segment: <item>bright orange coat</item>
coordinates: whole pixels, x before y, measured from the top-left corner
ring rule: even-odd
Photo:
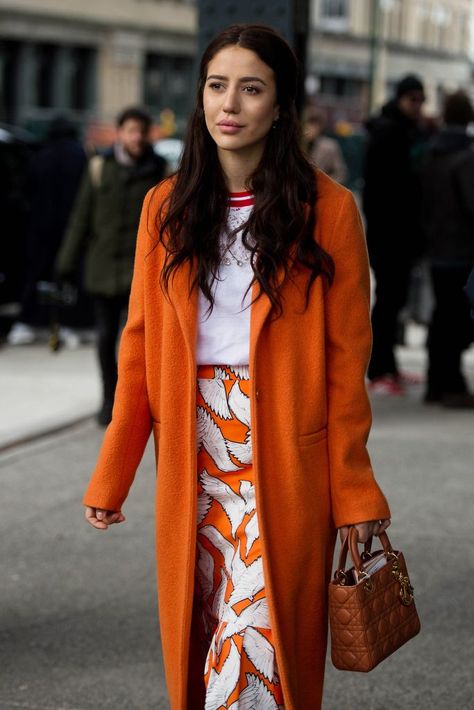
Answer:
[[[262,543],[265,583],[286,710],[315,710],[320,709],[327,633],[327,587],[331,574],[336,527],[391,516],[387,503],[374,478],[366,446],[372,418],[364,381],[371,345],[369,310],[369,274],[365,242],[359,214],[351,193],[318,171],[318,186],[316,239],[335,261],[336,274],[333,285],[326,290],[320,277],[313,286],[308,309],[303,310],[307,274],[297,268],[283,288],[284,315],[277,320],[270,318],[270,300],[264,295],[252,304],[250,355],[252,435],[257,507]],[[139,231],[128,321],[122,336],[119,361],[119,378],[112,423],[107,429],[95,472],[85,495],[84,504],[116,511],[122,507],[152,429],[157,453],[156,530],[159,612],[166,678],[172,710],[199,710],[202,706],[203,659],[195,648],[191,633],[196,533],[197,468],[196,457],[196,377],[197,293],[188,294],[192,267],[182,268],[172,282],[168,299],[159,287],[164,247],[156,246],[156,211],[172,185],[168,180],[146,198]]]

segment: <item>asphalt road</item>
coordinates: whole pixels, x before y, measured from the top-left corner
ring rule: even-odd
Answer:
[[[156,710],[167,707],[156,608],[153,538],[153,453],[148,450],[125,508],[127,523],[101,534],[83,522],[80,500],[102,436],[91,422],[53,437],[9,451],[0,457],[0,538],[1,560],[0,605],[0,710],[87,710],[109,708],[117,710]],[[420,405],[417,391],[410,398],[375,402],[375,421],[370,447],[378,478],[390,502],[394,521],[389,531],[394,546],[402,548],[407,558],[423,628],[419,636],[368,675],[335,671],[328,660],[324,710],[359,710],[466,710],[473,707],[474,683],[472,674],[473,636],[472,574],[473,570],[472,520],[474,465],[474,414],[467,412],[448,412]]]

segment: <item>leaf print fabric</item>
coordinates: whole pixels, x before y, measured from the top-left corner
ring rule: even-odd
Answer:
[[[204,672],[206,691],[205,710],[250,710],[259,709],[278,710],[284,707],[277,669],[264,582],[253,475],[250,421],[250,380],[247,366],[199,366],[198,371],[197,404],[198,491],[196,587],[208,652]]]

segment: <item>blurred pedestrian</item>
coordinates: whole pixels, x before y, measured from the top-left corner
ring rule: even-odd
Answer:
[[[32,155],[38,148],[35,138],[26,131],[20,129],[7,130],[2,126],[0,133],[0,213],[2,217],[2,237],[0,241],[0,304],[11,303],[20,304],[24,286],[26,266],[25,262],[26,242],[29,220],[30,201],[29,188]],[[0,315],[0,338],[11,329],[11,319],[6,315]]]
[[[85,252],[84,283],[86,289],[94,297],[98,352],[102,381],[103,402],[97,418],[103,426],[110,422],[117,378],[116,350],[120,327],[127,308],[131,282],[137,230],[143,200],[148,190],[162,180],[166,171],[166,161],[154,153],[150,141],[151,117],[139,107],[130,107],[121,112],[117,120],[117,142],[103,155],[94,156],[89,163],[57,263],[57,275],[64,280],[70,279]]]
[[[327,122],[324,112],[321,109],[311,108],[307,109],[306,116],[303,122],[303,134],[309,156],[314,165],[322,170],[333,179],[343,184],[347,178],[348,173],[347,166],[342,153],[339,143],[325,134]]]
[[[36,340],[35,327],[39,319],[38,285],[41,281],[52,282],[54,278],[54,264],[64,236],[74,201],[86,163],[86,155],[79,140],[77,127],[66,116],[58,116],[51,122],[45,146],[32,158],[29,190],[30,196],[30,217],[26,243],[26,276],[19,320],[13,326],[8,335],[8,343],[16,345],[27,344]]]
[[[471,317],[474,321],[474,267],[468,278],[465,288],[465,292],[467,296],[470,303],[471,309]]]
[[[396,362],[394,349],[397,338],[399,313],[407,301],[411,269],[422,251],[422,234],[420,218],[421,202],[421,189],[417,162],[424,134],[420,126],[421,110],[425,97],[422,81],[414,76],[410,75],[405,77],[397,84],[395,97],[382,108],[380,115],[367,121],[368,138],[364,174],[363,207],[367,222],[367,240],[371,265],[376,279],[376,301],[372,312],[373,348],[368,374],[371,391],[382,394],[403,394],[403,383]]]
[[[327,627],[327,593],[337,529],[343,539],[353,523],[361,541],[384,530],[390,523],[387,503],[373,476],[366,446],[371,417],[365,386],[365,371],[370,350],[369,271],[361,220],[352,194],[311,165],[300,149],[296,108],[297,60],[284,38],[266,26],[238,25],[223,30],[211,43],[201,59],[197,96],[178,173],[149,193],[142,212],[128,319],[121,345],[116,403],[96,467],[84,498],[87,520],[99,530],[124,521],[121,509],[152,430],[154,435],[157,467],[156,528],[161,639],[171,708],[292,708],[318,710],[321,706]]]
[[[470,272],[474,265],[474,154],[472,140],[466,131],[467,125],[474,120],[474,112],[468,96],[462,90],[447,96],[444,106],[444,127],[430,143],[423,172],[423,224],[427,241],[427,254],[430,262],[435,304],[428,333],[428,372],[425,402],[442,404],[449,407],[474,407],[474,396],[470,394],[461,366],[462,353],[474,339],[474,327],[470,318],[470,307],[464,288]]]

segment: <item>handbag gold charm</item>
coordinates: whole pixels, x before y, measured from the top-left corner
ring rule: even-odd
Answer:
[[[365,578],[364,579],[366,580],[364,584],[364,590],[370,593],[374,590],[374,584],[372,579],[370,575],[364,570],[360,570],[358,571],[359,579]]]
[[[410,582],[409,578],[399,569],[399,564],[397,556],[391,553],[391,557],[394,561],[392,567],[392,573],[397,580],[401,586],[400,593],[400,597],[402,602],[405,606],[409,606],[413,602],[414,598],[414,589]]]
[[[408,576],[403,575],[403,572],[399,571],[398,564],[396,569],[392,569],[392,573],[400,584],[401,586],[400,593],[400,597],[402,602],[406,607],[413,603],[414,599],[414,589],[410,582]]]

